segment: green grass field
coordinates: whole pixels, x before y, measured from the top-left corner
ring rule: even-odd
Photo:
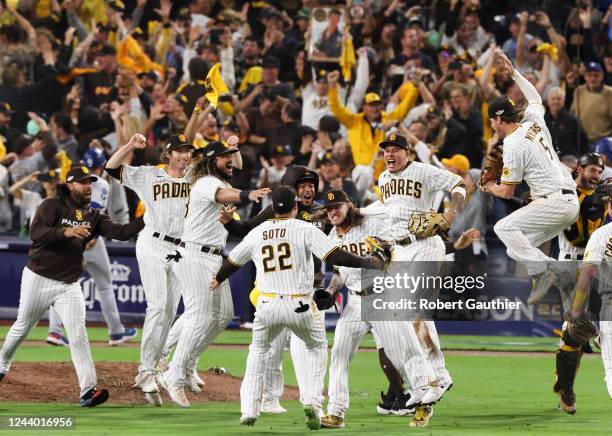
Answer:
[[[346,428],[342,430],[320,430],[326,432],[368,435],[375,433],[387,435],[412,433],[441,435],[554,434],[609,434],[612,427],[611,400],[606,391],[600,356],[583,359],[576,386],[578,413],[572,417],[556,409],[556,397],[552,392],[555,338],[443,336],[441,341],[445,349],[507,350],[512,351],[551,351],[542,355],[467,355],[447,353],[447,365],[455,381],[455,387],[436,408],[430,426],[420,429],[408,427],[409,418],[378,416],[375,407],[381,389],[387,385],[378,364],[377,352],[360,351],[350,367],[351,406],[346,418]],[[254,428],[239,427],[239,403],[215,403],[197,404],[186,410],[169,403],[158,409],[147,406],[114,406],[109,404],[93,409],[83,409],[74,404],[52,404],[0,403],[0,422],[13,415],[74,416],[77,429],[69,434],[163,434],[194,433],[210,435],[246,434],[259,435],[307,434],[300,405],[294,401],[284,401],[288,414],[278,416],[262,415]],[[200,363],[201,370],[217,365],[228,368],[233,375],[243,375],[247,349],[212,348],[205,352]],[[65,348],[28,344],[18,350],[14,365],[22,361],[70,361],[69,350]],[[95,361],[138,361],[139,348],[92,346]],[[219,337],[217,343],[244,344],[249,342],[250,332],[228,332]],[[285,358],[285,383],[295,385],[295,380],[290,359],[287,352]],[[101,328],[89,328],[90,340],[106,340],[106,331]],[[43,339],[46,334],[45,328],[36,328],[28,339]],[[370,336],[363,345],[374,346]],[[8,328],[1,327],[0,336],[4,337]],[[16,431],[0,430],[0,434],[10,434]],[[45,434],[67,434],[65,430]]]

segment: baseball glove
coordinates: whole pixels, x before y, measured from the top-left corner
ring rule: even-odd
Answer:
[[[499,183],[502,175],[503,167],[503,152],[502,143],[497,143],[491,150],[487,155],[485,159],[485,165],[483,170],[481,173],[480,181],[479,182],[480,186],[484,186],[488,182],[493,180]]]
[[[571,312],[566,312],[565,317],[565,321],[567,321],[566,332],[571,338],[580,344],[586,344],[592,337],[596,337],[598,333],[597,327],[587,317],[585,313],[578,318],[574,318],[571,314]]]
[[[377,257],[381,259],[386,266],[391,262],[392,256],[393,247],[393,243],[389,241],[385,241],[377,237],[372,236],[368,236],[365,240],[367,246],[367,250],[369,254]]]
[[[332,307],[335,307],[335,301],[336,293],[332,294],[321,288],[314,291],[313,300],[319,310],[326,310]]]
[[[425,238],[447,233],[450,228],[450,225],[443,215],[435,212],[423,213],[413,213],[408,221],[408,230],[411,234],[421,238]]]

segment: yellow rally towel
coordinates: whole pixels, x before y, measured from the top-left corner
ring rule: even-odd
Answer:
[[[218,97],[225,94],[229,94],[229,90],[222,77],[220,71],[221,64],[217,63],[209,71],[205,81],[206,92],[205,96],[214,108],[217,108],[218,104]]]
[[[58,167],[60,174],[59,179],[61,183],[65,183],[66,178],[68,173],[72,166],[72,161],[68,157],[65,151],[61,150],[55,155],[59,168]]]
[[[127,36],[119,45],[117,51],[117,60],[119,64],[129,69],[138,73],[144,72],[148,72],[153,70],[159,73],[163,78],[163,70],[162,66],[152,61],[149,56],[144,53],[138,43],[131,36]]]
[[[536,49],[537,52],[541,52],[549,54],[549,55],[553,61],[558,61],[559,57],[558,56],[558,48],[553,44],[547,43],[543,43],[539,45],[538,45]]]
[[[68,73],[64,74],[58,74],[55,79],[63,85],[67,85],[69,83],[75,78],[83,75],[97,72],[96,68],[72,68]]]
[[[0,159],[2,159],[6,156],[7,152],[6,146],[5,146],[3,137],[0,137]]]
[[[107,21],[106,5],[104,0],[84,0],[82,3],[79,16],[87,28],[93,19],[97,23],[101,23],[106,24],[108,20]]]
[[[259,66],[255,66],[248,69],[243,79],[239,88],[240,93],[245,91],[249,85],[254,85],[260,83],[262,80],[262,76],[263,68]]]
[[[342,71],[343,77],[345,81],[350,81],[352,77],[352,69],[356,62],[355,51],[353,45],[352,37],[349,36],[344,39],[343,43],[341,56],[340,60],[340,64]]]

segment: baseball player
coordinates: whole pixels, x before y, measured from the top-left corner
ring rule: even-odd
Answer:
[[[599,280],[599,293],[602,299],[602,307],[600,313],[600,342],[608,393],[612,399],[612,222],[594,231],[587,243],[572,305],[571,311],[567,313],[562,338],[562,343],[556,357],[557,379],[553,389],[560,397],[560,406],[567,413],[572,414],[576,412],[575,402],[576,398],[573,388],[575,378],[582,354],[582,348],[589,340],[597,334],[597,329],[586,316],[585,311],[588,300],[592,280],[597,276]]]
[[[303,363],[307,356],[307,350],[303,342],[296,335],[291,335],[288,328],[284,333],[279,334],[272,344],[266,361],[264,379],[264,393],[262,397],[261,413],[285,413],[286,409],[279,404],[284,388],[284,379],[282,365],[283,353],[288,341],[298,385],[302,387],[303,375],[306,370]],[[324,228],[323,220],[325,213],[322,206],[313,201],[318,191],[319,179],[317,173],[302,165],[289,166],[281,180],[281,185],[292,187],[296,190],[299,199],[297,219],[311,223],[320,229]],[[256,216],[244,221],[237,221],[232,218],[232,210],[223,212],[220,218],[231,235],[243,238],[254,228],[274,216],[274,212],[271,204]],[[323,275],[321,271],[321,261],[313,256],[315,287],[321,287],[323,283]],[[324,312],[320,313],[324,322]]]
[[[282,185],[274,191],[272,197],[275,216],[251,231],[231,252],[221,267],[210,287],[214,289],[241,266],[252,259],[257,269],[257,282],[261,292],[257,304],[253,332],[253,340],[249,350],[245,375],[241,387],[241,425],[254,425],[260,413],[260,402],[263,386],[263,372],[266,355],[273,341],[286,326],[305,343],[308,351],[305,365],[309,375],[304,379],[301,400],[306,416],[307,427],[314,430],[320,428],[320,419],[323,383],[327,364],[327,343],[324,325],[312,299],[314,277],[312,254],[332,264],[348,266],[380,269],[384,267],[386,260],[372,256],[363,258],[339,249],[324,233],[312,225],[296,219],[299,200],[294,189]]]
[[[361,297],[371,292],[362,285],[360,269],[341,267],[335,270],[327,290],[332,296],[344,284],[349,290],[348,302],[344,308],[336,326],[331,358],[328,393],[329,397],[328,412],[321,420],[322,427],[341,428],[345,427],[344,416],[349,405],[348,370],[349,364],[356,352],[363,337],[368,331],[372,332],[379,352],[386,350],[394,367],[400,368],[404,378],[408,380],[402,354],[396,352],[401,351],[401,337],[410,332],[414,335],[411,322],[395,321],[391,323],[378,321],[367,322],[362,320],[361,309]],[[382,239],[390,238],[390,226],[383,216],[366,217],[350,202],[346,193],[340,190],[333,190],[326,193],[325,204],[330,222],[334,225],[328,236],[345,250],[360,255],[367,252],[367,239],[373,235]],[[402,384],[400,379],[398,393],[391,394],[391,390],[385,397],[392,395],[397,405],[390,407],[391,413],[399,415],[413,413],[415,408],[407,409],[405,405],[409,398],[402,393]],[[461,235],[459,239],[447,247],[448,252],[462,249],[470,245],[474,239],[479,237],[479,232],[474,229],[469,229]]]
[[[446,251],[444,242],[435,229],[447,230],[457,214],[463,208],[466,192],[462,177],[429,164],[425,164],[411,160],[410,147],[405,137],[392,133],[380,145],[384,153],[383,158],[387,169],[380,175],[378,183],[382,196],[382,202],[386,209],[390,220],[392,237],[395,241],[394,261],[444,261]],[[413,366],[408,380],[411,386],[410,397],[407,406],[418,405],[417,410],[411,426],[426,426],[432,413],[430,405],[440,400],[444,394],[452,385],[452,380],[446,368],[434,321],[414,321],[414,332],[406,336],[405,348],[407,359],[411,359]],[[451,198],[451,208],[443,214],[435,214],[430,212],[434,204],[435,196],[441,191],[449,191]],[[425,365],[429,374],[428,380],[416,376],[420,373],[419,365]],[[426,363],[418,358],[423,353]],[[422,225],[414,225],[420,221]]]
[[[127,240],[136,235],[144,226],[143,220],[139,219],[125,225],[113,223],[107,216],[90,207],[91,193],[91,184],[96,178],[83,166],[72,168],[67,175],[66,184],[58,187],[58,196],[44,200],[36,212],[30,228],[30,236],[33,242],[29,254],[29,261],[23,272],[19,307],[17,319],[8,333],[0,354],[0,380],[6,376],[17,348],[51,304],[56,309],[67,330],[72,359],[80,386],[80,406],[92,407],[105,402],[109,396],[107,389],[97,389],[96,373],[90,350],[85,323],[85,305],[82,290],[77,280],[83,271],[83,253],[88,242],[96,235],[102,235],[114,239]]]
[[[107,173],[135,192],[144,203],[145,207],[144,219],[146,228],[139,235],[136,245],[136,254],[147,305],[141,343],[141,356],[139,372],[135,379],[136,384],[143,392],[148,402],[156,406],[162,406],[162,401],[155,375],[155,370],[171,324],[175,317],[180,295],[177,278],[172,269],[172,265],[166,257],[179,247],[191,186],[190,177],[187,173],[193,147],[186,139],[185,135],[173,135],[164,149],[162,157],[167,163],[167,167],[145,166],[134,167],[124,163],[135,149],[144,149],[147,145],[143,135],[134,134],[127,143],[116,151],[106,164]]]
[[[590,152],[580,157],[577,167],[575,179],[580,207],[580,214],[578,220],[559,234],[559,261],[583,261],[584,251],[591,234],[605,222],[609,207],[609,203],[601,199],[598,186],[604,169],[603,157],[597,153]],[[575,287],[575,275],[568,280],[558,284],[561,294],[562,303],[564,312],[569,310],[573,291]]]
[[[228,283],[211,293],[207,288],[214,274],[221,265],[223,248],[226,244],[227,232],[218,219],[220,209],[225,205],[249,201],[257,202],[271,192],[268,188],[249,191],[241,191],[232,187],[229,183],[233,173],[233,154],[238,152],[238,148],[221,141],[211,141],[201,150],[202,158],[193,168],[193,181],[180,246],[171,256],[173,260],[173,269],[179,281],[185,307],[182,330],[174,354],[167,371],[162,374],[162,385],[168,392],[172,400],[180,406],[186,408],[191,406],[184,393],[188,372],[192,371],[195,363],[204,350],[226,327],[233,317],[234,312],[231,291]]]
[[[96,295],[100,303],[101,310],[109,330],[109,346],[115,346],[121,344],[135,337],[139,331],[135,328],[125,328],[121,322],[115,296],[113,292],[109,257],[103,237],[94,237],[87,245],[83,256],[85,264],[85,270],[90,274],[96,285]],[[107,207],[110,189],[108,181],[104,178],[104,167],[106,159],[102,150],[98,148],[86,150],[83,156],[82,164],[98,177],[91,185],[91,201],[90,206],[95,209],[99,209],[101,213],[107,214]],[[53,326],[50,320],[49,337],[56,331],[57,326]]]
[[[503,167],[499,176],[500,184],[496,184],[496,176],[491,179],[487,177],[487,171],[483,172],[485,179],[481,181],[481,189],[501,198],[511,198],[517,185],[524,180],[529,186],[532,200],[527,206],[523,207],[497,222],[493,230],[506,246],[509,257],[524,264],[534,280],[533,288],[528,300],[529,305],[537,303],[556,282],[562,271],[561,267],[536,247],[558,235],[578,219],[580,207],[575,191],[576,185],[568,169],[560,161],[553,147],[550,133],[544,121],[545,109],[536,88],[514,68],[511,62],[500,49],[496,49],[495,55],[504,65],[507,71],[520,89],[528,103],[522,118],[519,110],[510,98],[502,97],[491,102],[489,106],[489,116],[493,129],[503,143]]]

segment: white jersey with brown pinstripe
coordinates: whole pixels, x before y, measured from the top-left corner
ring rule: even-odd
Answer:
[[[310,223],[295,219],[282,219],[274,218],[266,221],[252,230],[229,254],[228,260],[236,265],[242,265],[250,260],[254,261],[257,270],[256,281],[261,292],[285,295],[296,294],[309,294],[313,292],[314,273],[313,254],[322,260],[337,247],[323,232]]]
[[[338,230],[336,226],[332,228],[328,236],[336,244],[346,251],[361,257],[368,256],[366,238],[370,236],[375,236],[385,240],[391,239],[390,226],[386,220],[379,218],[365,218],[361,225],[352,227],[346,232],[342,234],[338,234]],[[352,291],[358,292],[362,290],[361,283],[361,268],[354,268],[339,266],[337,270],[346,287]]]
[[[503,166],[501,178],[501,182],[505,184],[519,184],[524,180],[529,186],[532,197],[543,196],[566,189],[576,191],[576,185],[571,176],[570,170],[561,163],[552,143],[552,138],[544,120],[545,108],[540,104],[533,103],[528,106],[522,120],[513,131],[505,136],[503,143]]]
[[[145,207],[144,217],[145,225],[149,229],[174,238],[180,238],[182,234],[185,215],[191,187],[191,177],[188,171],[183,177],[177,178],[172,177],[164,168],[153,166],[140,166],[136,167],[124,164],[120,168],[120,182],[125,186],[133,190],[143,202]]]
[[[409,236],[406,223],[412,214],[416,212],[428,212],[433,208],[436,194],[440,191],[450,191],[463,182],[462,177],[429,164],[425,164],[418,162],[412,162],[403,170],[392,173],[386,170],[380,175],[378,183],[382,196],[382,201],[385,206],[389,216],[391,236],[396,240]]]

